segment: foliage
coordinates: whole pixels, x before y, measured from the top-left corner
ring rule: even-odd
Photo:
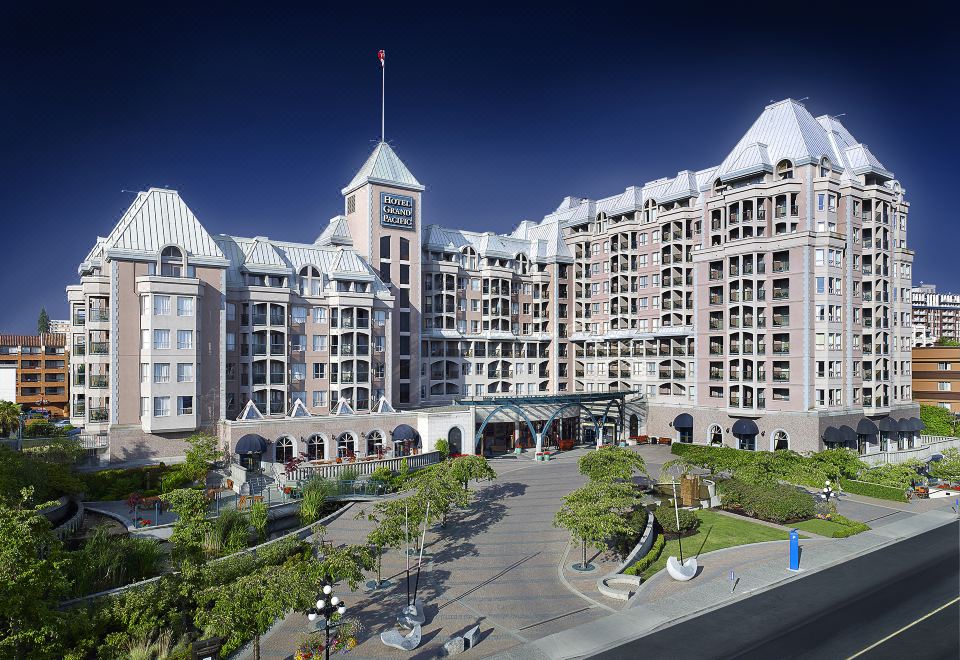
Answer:
[[[589,545],[601,551],[607,548],[607,539],[631,533],[626,514],[639,502],[636,493],[629,484],[607,481],[592,481],[562,498],[564,503],[554,516],[554,526],[567,529],[575,540],[582,544],[583,564],[586,564],[586,549]]]
[[[174,525],[170,541],[174,547],[173,554],[174,558],[182,562],[191,560],[196,561],[202,560],[204,556],[204,543],[207,531],[210,527],[210,523],[206,518],[209,502],[204,492],[190,489],[179,489],[162,496],[163,500],[169,503],[172,510],[179,516]]]
[[[258,536],[258,542],[263,543],[266,539],[266,532],[268,521],[268,509],[266,504],[262,500],[254,502],[249,513],[249,522],[257,532]]]
[[[235,553],[249,546],[249,529],[250,525],[247,515],[235,509],[224,509],[206,531],[204,546],[207,552],[216,556]]]
[[[351,590],[357,590],[364,577],[364,572],[372,569],[374,565],[373,555],[368,547],[360,545],[354,545],[330,550],[319,562],[318,569],[320,577],[332,583],[345,581]]]
[[[918,471],[924,464],[916,460],[911,460],[900,464],[883,464],[863,470],[856,479],[860,481],[877,484],[894,488],[905,489],[910,488],[912,483],[921,478]]]
[[[19,430],[20,418],[22,411],[21,406],[12,402],[0,400],[0,436],[8,436]]]
[[[82,483],[72,472],[69,464],[61,463],[61,455],[56,451],[38,451],[34,450],[19,452],[6,447],[0,447],[0,501],[13,505],[20,503],[22,489],[30,488],[33,503],[54,500],[63,495],[75,494],[82,490]]]
[[[38,513],[40,507],[33,508],[26,505],[34,496],[29,489],[24,489],[18,502],[8,505],[0,501],[0,657],[47,657],[56,646],[61,634],[57,606],[60,600],[67,592],[68,584],[63,572],[66,562],[59,542],[51,531],[49,521]]]
[[[463,485],[463,489],[467,490],[469,479],[479,480],[493,480],[497,478],[496,473],[487,460],[487,459],[479,455],[465,455],[453,459],[450,463],[449,469],[452,478]]]
[[[159,543],[153,539],[130,536],[110,535],[106,527],[97,527],[79,550],[68,553],[69,567],[67,574],[71,581],[71,596],[76,597],[118,587],[157,575],[163,567],[164,555]]]
[[[784,484],[761,484],[749,483],[736,478],[718,483],[718,487],[722,496],[721,501],[722,508],[760,519],[781,524],[797,520],[806,519],[815,516],[815,501],[811,494],[792,486]]]
[[[423,510],[419,517],[420,521],[428,514],[428,524],[439,520],[445,523],[447,515],[454,506],[462,508],[468,506],[470,499],[470,492],[460,487],[462,482],[458,480],[460,473],[454,471],[453,462],[448,461],[420,469],[411,476],[412,487],[416,490],[415,504]],[[429,511],[425,508],[429,502]]]
[[[61,437],[49,440],[40,445],[24,449],[24,452],[33,458],[52,464],[71,467],[84,457],[85,451],[77,439],[69,437]]]
[[[58,427],[48,420],[43,418],[37,418],[27,421],[24,427],[24,438],[46,438],[65,437],[69,429],[64,427]]]
[[[449,457],[450,451],[449,442],[445,439],[438,439],[435,445],[435,450],[441,455],[441,460],[445,460]]]
[[[174,469],[169,466],[161,464],[157,465],[125,469],[104,470],[82,473],[79,477],[83,483],[83,489],[86,501],[110,501],[126,499],[131,493],[152,494],[157,494],[161,487],[161,482],[164,476]]]
[[[700,520],[696,512],[688,509],[676,509],[671,505],[661,505],[656,508],[654,515],[657,521],[665,532],[673,534],[680,532],[687,532],[695,529],[700,525]],[[679,530],[677,524],[677,518],[679,515]]]
[[[847,492],[876,498],[902,502],[906,501],[905,489],[892,487],[879,484],[855,480],[844,479],[841,483],[842,488]]]
[[[658,534],[647,554],[645,555],[632,565],[625,569],[623,573],[627,575],[640,575],[652,564],[659,558],[665,546],[666,539],[662,534]]]
[[[842,477],[853,478],[865,466],[854,451],[847,449],[832,449],[806,455],[789,450],[780,450],[773,452],[750,452],[727,447],[714,447],[676,443],[670,449],[679,458],[664,465],[664,471],[676,464],[685,467],[693,466],[709,470],[713,473],[730,472],[740,480],[756,484],[764,484],[780,481],[820,488],[826,480],[836,480]]]
[[[937,346],[948,347],[960,347],[960,341],[947,337],[940,337],[935,342]]]
[[[925,424],[925,433],[937,436],[960,437],[960,426],[957,425],[955,416],[949,411],[939,406],[920,404],[920,419]]]
[[[374,470],[369,477],[369,481],[383,484],[385,488],[392,489],[392,484],[394,476],[392,470],[384,465],[381,465]]]
[[[635,472],[647,474],[645,462],[642,456],[627,448],[611,445],[590,452],[581,457],[578,462],[579,471],[593,481],[629,480]]]
[[[376,556],[377,582],[381,582],[382,556],[384,548],[393,548],[400,549],[408,539],[407,530],[405,523],[405,505],[409,508],[409,498],[378,502],[371,513],[361,509],[356,518],[360,519],[364,517],[375,525],[366,538],[368,545],[375,548]]]
[[[845,538],[865,531],[869,531],[870,527],[864,523],[852,520],[836,514],[834,514],[827,520],[814,518],[810,520],[799,522],[794,525],[797,529],[833,538]]]
[[[172,648],[172,635],[170,631],[166,631],[159,633],[156,637],[150,636],[146,636],[135,638],[131,638],[127,644],[126,651],[129,660],[162,660],[170,656]]]
[[[942,460],[930,463],[929,474],[932,477],[953,483],[960,483],[960,449],[954,448],[948,448],[942,452]]]
[[[615,538],[614,547],[615,551],[619,557],[624,558],[633,550],[645,530],[647,524],[648,512],[645,507],[638,507],[627,514],[626,519],[630,532],[624,535],[620,535]]]
[[[37,325],[38,333],[41,335],[49,333],[50,323],[50,319],[45,307],[41,307],[38,317]]]
[[[359,471],[356,467],[350,466],[345,466],[337,476],[337,481],[341,483],[356,481],[359,477]]]
[[[304,526],[311,524],[320,518],[324,509],[327,497],[333,492],[333,484],[323,477],[315,476],[304,485],[302,492],[302,499],[300,505],[299,514],[301,522]]]
[[[212,464],[219,458],[220,454],[218,447],[218,437],[203,433],[198,433],[186,438],[186,442],[191,446],[186,452],[185,462],[179,467],[191,481],[199,481],[205,479],[206,475]]]

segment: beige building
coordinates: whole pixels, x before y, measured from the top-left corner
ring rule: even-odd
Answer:
[[[954,413],[960,413],[960,347],[914,347],[912,355],[913,365],[913,386],[915,399],[920,404],[940,406]]]
[[[74,362],[99,378],[74,395],[74,420],[124,440],[111,443],[111,456],[174,452],[177,439],[199,428],[226,428],[247,414],[288,425],[300,409],[318,428],[340,426],[345,406],[357,421],[385,409],[417,411],[420,433],[427,417],[493,397],[566,396],[632,390],[645,411],[622,422],[618,437],[645,434],[752,449],[816,449],[832,443],[858,444],[863,452],[878,451],[881,439],[917,415],[910,380],[912,259],[906,242],[908,203],[893,174],[833,116],[814,117],[799,103],[789,99],[767,106],[719,165],[685,171],[596,200],[568,196],[540,221],[524,220],[509,234],[459,230],[423,222],[423,187],[386,142],[378,145],[342,193],[345,207],[309,243],[208,233],[175,191],[154,189],[140,194],[110,234],[99,240],[80,268],[81,284],[67,288],[73,312],[73,341],[99,347]],[[463,429],[462,451],[474,451],[473,428]],[[357,431],[355,447],[367,448]]]

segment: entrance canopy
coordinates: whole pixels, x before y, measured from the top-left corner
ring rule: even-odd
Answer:
[[[756,435],[759,431],[758,427],[754,420],[740,418],[733,424],[732,431],[733,433],[739,435]]]

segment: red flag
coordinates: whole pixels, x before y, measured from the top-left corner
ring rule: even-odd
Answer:
[[[378,54],[378,58],[382,68],[384,67],[385,55],[385,51],[383,50],[379,50]]]

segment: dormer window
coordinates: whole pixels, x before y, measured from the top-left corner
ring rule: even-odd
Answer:
[[[718,196],[722,194],[725,187],[719,178],[714,181],[713,186],[713,192],[714,196]]]
[[[159,262],[159,272],[161,276],[170,277],[193,277],[193,267],[187,267],[183,253],[177,246],[168,246],[161,251]],[[156,266],[151,263],[150,274],[156,274]]]
[[[304,266],[299,273],[299,289],[301,295],[308,295],[315,296],[320,295],[322,287],[322,277],[318,269],[312,266]]]
[[[649,199],[644,203],[643,218],[643,222],[652,222],[656,220],[657,214],[657,202],[653,199]]]
[[[786,158],[778,163],[776,170],[777,180],[793,179],[793,165],[791,161]]]
[[[819,170],[819,177],[825,177],[829,176],[831,171],[831,167],[830,160],[825,156],[821,158]]]
[[[517,270],[520,275],[524,275],[528,273],[529,267],[529,261],[525,254],[518,254],[515,258],[516,266]]]

